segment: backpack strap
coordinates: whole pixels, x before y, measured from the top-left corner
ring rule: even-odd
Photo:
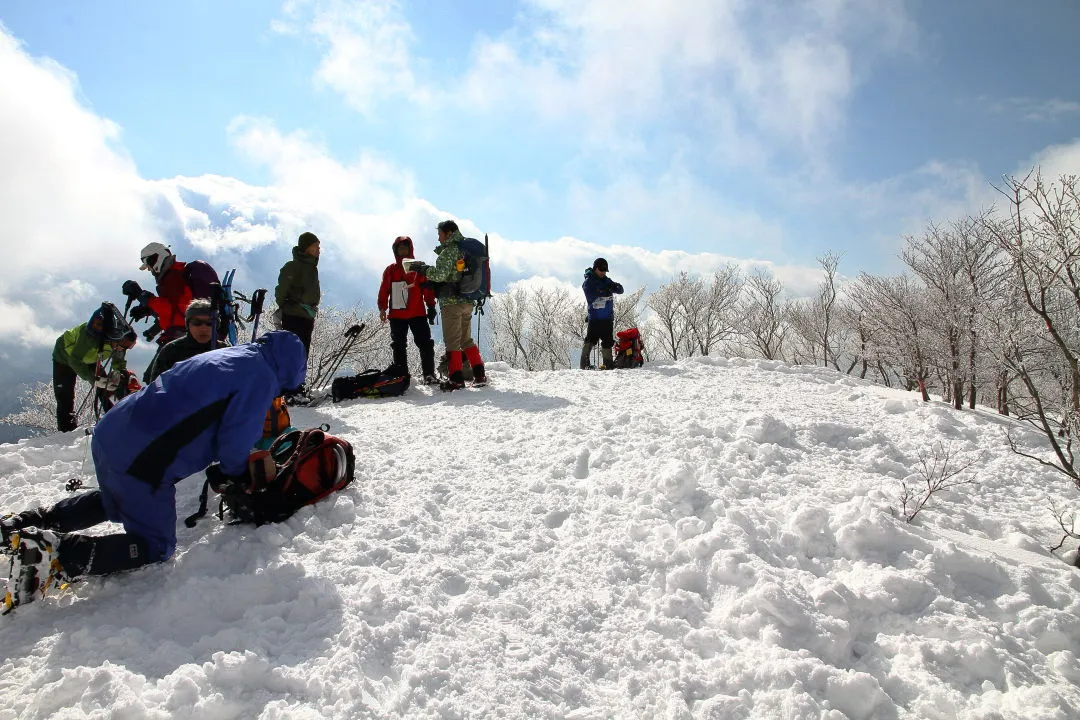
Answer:
[[[184,522],[186,527],[190,528],[194,528],[199,519],[203,518],[207,514],[208,504],[208,495],[210,487],[210,481],[208,478],[203,485],[199,500],[199,508],[197,512],[187,517]]]

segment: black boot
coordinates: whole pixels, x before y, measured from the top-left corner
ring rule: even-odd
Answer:
[[[465,387],[465,381],[462,371],[456,371],[451,373],[448,380],[440,383],[440,389],[446,392],[457,390]]]
[[[471,366],[473,377],[473,385],[479,387],[487,384],[487,378],[484,363],[479,363],[481,364]]]

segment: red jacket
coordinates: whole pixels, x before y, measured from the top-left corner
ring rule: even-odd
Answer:
[[[185,334],[185,312],[191,301],[196,298],[209,298],[211,294],[211,284],[219,281],[216,273],[211,266],[202,261],[183,262],[175,261],[157,280],[157,296],[149,299],[147,304],[156,316],[163,331],[158,342],[163,343]]]
[[[405,258],[414,258],[411,238],[404,237],[394,240],[393,250],[400,244],[407,244],[408,250],[404,258],[399,258],[384,270],[378,296],[378,306],[381,311],[388,311],[390,319],[408,319],[424,316],[427,311],[425,306],[435,307],[435,295],[430,286],[426,287],[421,286],[426,282],[425,274],[405,271],[402,262]]]

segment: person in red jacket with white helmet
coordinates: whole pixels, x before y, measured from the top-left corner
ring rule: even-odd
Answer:
[[[434,293],[423,274],[409,270],[404,261],[414,259],[413,243],[410,237],[398,236],[391,245],[396,261],[384,270],[378,296],[380,319],[384,324],[389,318],[394,365],[404,372],[408,373],[407,348],[407,336],[410,328],[420,355],[424,384],[438,384],[438,379],[435,374],[434,346],[429,325],[434,324],[437,315]]]

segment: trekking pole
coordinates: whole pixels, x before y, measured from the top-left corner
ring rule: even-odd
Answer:
[[[348,353],[358,340],[361,333],[365,328],[367,324],[356,324],[347,329],[344,335],[345,339],[341,348],[337,353],[331,356],[331,360],[328,372],[320,373],[316,383],[312,385],[312,389],[316,389],[332,379],[340,367]]]
[[[222,288],[220,283],[211,283],[211,328],[212,330],[210,342],[210,349],[213,350],[217,349],[220,301],[222,294]]]
[[[250,301],[253,324],[251,340],[253,343],[257,335],[267,289],[261,288],[254,292]]]

